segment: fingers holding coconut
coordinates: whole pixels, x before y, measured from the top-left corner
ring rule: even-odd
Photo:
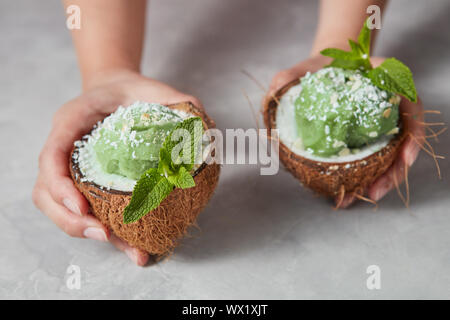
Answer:
[[[142,250],[135,248],[131,247],[130,245],[113,234],[111,234],[110,241],[115,247],[126,254],[136,265],[141,266],[145,266],[147,263],[149,259],[149,254],[146,252]]]
[[[285,69],[287,70],[282,70],[277,73],[273,78],[270,85],[267,95],[267,98],[272,98],[275,93],[282,87],[291,81],[292,81],[300,77],[301,75],[300,73],[293,69]]]
[[[424,135],[424,128],[422,124],[423,120],[423,107],[420,101],[416,103],[411,102],[403,98],[399,106],[400,114],[403,126],[403,130],[407,132],[405,140],[400,147],[398,155],[396,159],[390,168],[369,187],[368,194],[371,200],[378,201],[382,198],[397,185],[401,184],[405,178],[405,168],[411,167],[419,154],[420,148],[419,144],[422,140]],[[337,197],[335,201],[339,208],[345,208],[352,204],[357,199],[351,195],[345,195],[343,199]]]
[[[384,173],[384,175],[377,179],[374,184],[370,187],[369,192],[369,198],[375,201],[378,201],[384,197],[387,193],[395,187],[402,183],[405,177],[405,164],[400,156],[395,161],[393,165]]]
[[[319,193],[334,198],[337,206],[341,208],[350,205],[356,198],[374,202],[364,197],[368,190],[370,198],[378,200],[405,176],[405,164],[410,165],[414,162],[420,146],[415,143],[418,137],[424,143],[422,136],[421,106],[417,103],[417,95],[411,71],[408,67],[395,58],[370,58],[370,30],[365,23],[357,41],[349,40],[351,51],[346,51],[336,48],[328,48],[321,51],[322,55],[333,59],[329,65],[325,67],[322,58],[312,58],[276,76],[271,89],[275,90],[280,83],[279,79],[287,80],[293,74],[297,74],[301,79],[291,81],[272,95],[272,90],[266,98],[264,109],[264,118],[267,128],[279,130],[280,146],[280,159],[289,171],[306,186]],[[400,95],[406,97],[410,102],[405,101],[399,106],[401,100]]]
[[[42,178],[39,178],[37,183],[33,191],[33,200],[36,206],[58,226],[63,231],[70,236],[74,237],[87,238],[100,241],[110,241],[115,247],[124,252],[137,266],[143,266],[147,263],[149,256],[146,252],[132,247],[109,232],[97,219],[90,215],[83,218],[73,215],[77,211],[71,208],[64,200],[65,207],[56,203],[42,182]]]
[[[85,107],[90,105],[89,99],[79,97],[67,103],[56,112],[53,121],[53,127],[48,139],[40,155],[39,160],[40,175],[42,176],[42,180],[51,196],[56,203],[64,206],[74,213],[80,215],[87,215],[89,211],[89,204],[81,193],[76,189],[70,176],[69,165],[69,159],[70,153],[73,147],[73,141],[77,139],[86,132],[86,126],[90,126],[97,121],[98,115],[94,116],[93,111]]]
[[[69,235],[107,241],[113,231],[124,240],[114,237],[111,242],[130,257],[138,265],[144,265],[150,255],[144,251],[162,255],[172,250],[210,198],[217,182],[219,171],[218,165],[186,166],[192,176],[187,184],[182,184],[185,188],[190,187],[194,178],[196,186],[186,191],[181,189],[173,193],[171,202],[179,205],[164,204],[155,209],[147,219],[128,225],[124,224],[123,212],[116,211],[126,207],[135,183],[144,171],[158,168],[156,161],[165,136],[169,132],[186,117],[201,117],[207,127],[214,126],[214,122],[206,116],[201,102],[194,96],[182,93],[161,82],[143,77],[138,74],[128,73],[123,75],[116,81],[98,82],[81,96],[67,103],[57,111],[53,119],[52,130],[39,159],[39,177],[33,193],[33,199],[37,207]],[[93,125],[110,113],[118,109],[126,111],[122,106],[137,100],[144,101],[154,101],[168,105],[176,104],[180,112],[172,113],[168,107],[160,112],[144,112],[137,114],[129,108],[131,118],[119,128],[119,135],[124,134],[130,144],[120,144],[121,140],[114,136],[106,137],[105,143],[98,145],[99,150],[94,151],[100,155],[100,160],[95,156],[86,158],[85,172],[74,171],[78,166],[80,158],[74,158],[73,150],[78,148],[83,141],[89,138],[85,135],[93,129]],[[100,184],[88,183],[88,178],[98,169]],[[114,190],[110,178],[112,174],[119,185],[119,190]],[[186,178],[182,173],[172,170],[171,176]],[[195,126],[192,126],[191,131],[196,131]]]
[[[153,79],[144,77],[139,74],[133,74],[127,78],[125,82],[121,82],[117,90],[123,91],[126,98],[120,102],[124,105],[128,105],[137,100],[142,101],[150,101],[164,105],[170,105],[182,102],[190,102],[198,108],[203,110],[203,106],[200,100],[195,96],[183,93],[163,82]]]
[[[97,219],[90,215],[82,217],[74,214],[67,208],[55,202],[44,186],[43,186],[39,180],[33,192],[33,200],[37,207],[57,225],[62,230],[71,237],[88,238],[101,241],[108,241],[109,232]]]
[[[88,215],[90,209],[89,204],[85,198],[75,187],[71,178],[63,176],[55,177],[49,184],[49,191],[54,201],[59,204],[63,205],[73,213],[80,216],[84,216]]]
[[[125,108],[120,107],[95,127],[87,137],[75,143],[70,160],[70,172],[77,188],[88,200],[95,216],[112,231],[120,241],[113,237],[112,242],[138,265],[144,265],[149,254],[163,256],[171,252],[177,245],[211,197],[219,176],[220,167],[216,164],[206,164],[203,151],[196,155],[197,146],[203,145],[203,129],[212,128],[214,124],[201,108],[190,103],[182,103],[166,106],[156,103],[137,102]],[[172,134],[180,128],[189,133],[191,141],[196,141],[191,147],[191,158],[185,163],[175,164],[170,156],[177,145],[173,143]],[[177,96],[183,99],[190,96]]]
[[[273,78],[270,85],[266,98],[267,99],[271,99],[275,93],[291,81],[296,80],[303,76],[308,72],[315,72],[321,68],[329,62],[329,58],[322,56],[315,56],[308,59],[297,64],[291,68],[279,71]]]
[[[176,93],[178,94],[170,96],[169,98],[165,99],[166,103],[163,103],[163,105],[173,105],[183,103],[190,103],[194,105],[197,109],[204,111],[204,107],[201,101],[196,97],[192,95],[185,94],[178,92]]]
[[[399,154],[393,165],[389,169],[389,170],[374,183],[369,190],[369,197],[375,201],[377,201],[384,197],[390,190],[404,181],[405,177],[405,169],[411,167],[417,158],[420,150],[420,143],[422,143],[424,134],[423,117],[423,107],[420,101],[417,103],[413,103],[403,98],[400,105],[400,111],[404,128],[407,132],[407,136],[400,148]]]
[[[400,111],[405,128],[408,130],[408,135],[406,139],[401,148],[400,154],[403,160],[409,167],[413,164],[417,157],[420,150],[420,145],[423,141],[424,137],[423,114],[423,106],[420,99],[415,103],[409,101],[403,98],[400,105]]]
[[[352,194],[345,194],[343,197],[341,196],[336,197],[335,199],[336,209],[344,209],[348,207],[353,204],[356,200],[356,197]]]
[[[63,205],[73,213],[80,216],[87,215],[89,211],[89,204],[85,198],[76,188],[72,180],[69,176],[70,174],[68,166],[69,164],[69,156],[66,152],[62,151],[58,144],[49,143],[43,150],[39,159],[40,175],[42,183],[48,191],[53,201],[60,205]]]

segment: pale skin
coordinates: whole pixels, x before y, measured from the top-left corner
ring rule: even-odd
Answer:
[[[83,91],[81,95],[62,106],[54,115],[52,129],[39,158],[39,173],[33,192],[33,200],[37,207],[53,221],[58,227],[71,236],[110,242],[127,255],[135,264],[142,266],[146,264],[149,258],[148,254],[129,245],[116,237],[89,212],[89,203],[75,187],[69,175],[68,158],[74,141],[90,131],[93,125],[115,110],[118,105],[128,105],[137,100],[167,104],[189,101],[202,108],[201,102],[197,98],[177,90],[168,85],[140,74],[140,65],[144,35],[146,0],[82,0],[74,1],[64,0],[64,6],[75,4],[81,7],[83,28],[72,32],[73,42],[76,50],[82,78]],[[339,6],[340,1],[325,0],[321,2],[319,23],[310,57],[289,69],[279,72],[273,79],[267,97],[271,96],[275,91],[292,80],[301,77],[308,71],[316,71],[330,61],[319,55],[320,51],[328,46],[347,49],[347,38],[356,39],[362,24],[366,17],[365,11],[368,5],[377,4],[383,7],[383,1],[346,0],[346,6]],[[394,185],[393,175],[402,176],[400,172],[405,164],[410,167],[418,155],[419,147],[409,138],[403,145],[399,156],[394,165],[367,190],[368,196],[376,201],[382,198]],[[401,110],[418,115],[422,109],[421,104],[414,104],[402,99]],[[411,119],[410,128],[418,136],[422,134],[422,129]],[[354,197],[346,196],[340,207],[346,207],[354,201]],[[381,64],[382,58],[373,58],[373,65]]]

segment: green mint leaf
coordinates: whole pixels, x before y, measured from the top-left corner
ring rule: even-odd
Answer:
[[[168,181],[176,187],[185,189],[186,188],[194,187],[195,183],[190,173],[185,166],[173,164],[171,160],[171,156],[165,147],[160,149],[158,170],[162,175],[166,177]]]
[[[359,70],[363,71],[368,70],[371,68],[370,63],[368,64],[366,60],[362,59],[349,60],[339,59],[334,59],[329,65],[329,66],[334,67],[345,69],[354,70]]]
[[[166,177],[168,181],[176,187],[185,189],[186,188],[194,187],[195,183],[190,173],[185,166],[180,165],[176,165],[172,163],[170,154],[168,152],[164,147],[160,151],[160,156],[158,170],[162,175]]]
[[[172,175],[168,177],[169,182],[176,186],[175,187],[184,189],[193,187],[195,186],[195,182],[191,174],[187,171],[185,167],[181,167],[177,173],[176,175]]]
[[[363,51],[367,56],[367,58],[370,54],[371,33],[371,32],[370,28],[369,30],[367,23],[368,21],[367,19],[364,23],[363,28],[362,28],[358,37],[358,42],[360,46]]]
[[[357,53],[358,58],[359,57],[363,57],[362,56],[364,52],[362,48],[359,43],[356,42],[350,39],[348,41],[352,52]]]
[[[340,49],[332,48],[328,48],[321,51],[322,55],[334,58],[333,62],[328,66],[343,68],[343,69],[358,70],[365,72],[372,69],[372,66],[370,62],[370,30],[367,25],[367,20],[363,26],[358,38],[358,42],[354,41],[350,39],[349,44],[352,51],[345,51]]]
[[[152,168],[142,175],[135,185],[130,202],[124,211],[124,223],[128,224],[138,220],[159,206],[162,201],[171,193],[174,187],[183,188],[190,188],[195,186],[195,182],[190,173],[194,165],[196,156],[201,149],[201,142],[203,131],[202,120],[198,117],[189,118],[178,124],[175,127],[166,138],[159,152],[159,161],[158,168]]]
[[[376,85],[382,89],[402,95],[412,102],[417,102],[417,94],[413,79],[412,73],[408,67],[398,60],[394,58],[388,58],[381,65],[376,68],[369,71],[367,75],[374,83]]]
[[[161,148],[159,154],[158,172],[166,177],[173,174],[178,171],[179,167],[172,162],[171,156],[167,149],[165,148]]]
[[[170,194],[174,186],[165,177],[160,174],[156,168],[152,168],[142,175],[142,176],[135,185],[130,202],[124,211],[124,223],[126,224],[134,222],[138,220],[159,206],[162,201]]]
[[[166,138],[164,142],[163,146],[171,156],[171,161],[175,166],[180,165],[184,166],[189,171],[192,169],[195,162],[196,156],[201,149],[201,143],[203,130],[201,118],[197,117],[189,118],[178,124]],[[189,145],[185,144],[189,143]]]
[[[350,51],[350,52],[335,48],[329,48],[325,49],[320,52],[322,55],[341,60],[355,60],[360,59],[360,55],[356,52]]]
[[[364,52],[364,51],[360,44],[352,40],[349,40],[349,44],[351,48],[351,51],[345,51],[340,49],[332,48],[325,49],[321,51],[322,55],[334,58],[334,59],[329,66],[341,68],[345,69],[365,71],[372,69],[368,54]]]
[[[372,80],[375,85],[382,89],[396,93],[404,96],[409,100],[413,102],[417,102],[417,95],[412,74],[409,68],[398,60],[394,58],[387,59],[378,67],[374,69],[370,62],[370,54],[371,32],[366,19],[358,37],[358,42],[349,39],[350,51],[346,51],[334,48],[325,49],[321,51],[322,55],[330,57],[335,59],[328,66],[352,70],[360,70],[366,76]]]

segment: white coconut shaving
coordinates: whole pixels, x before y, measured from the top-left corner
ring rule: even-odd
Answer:
[[[358,149],[351,149],[345,148],[337,155],[329,157],[322,157],[314,155],[310,150],[305,150],[302,140],[298,133],[295,112],[295,101],[301,93],[301,83],[292,87],[281,97],[279,105],[276,112],[276,127],[279,131],[279,135],[280,141],[296,154],[305,158],[320,162],[335,162],[339,163],[344,162],[351,162],[365,158],[387,146],[387,145],[393,136],[385,135],[375,142]],[[339,141],[335,141],[335,147],[339,147]]]

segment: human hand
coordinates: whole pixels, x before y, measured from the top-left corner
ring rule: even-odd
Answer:
[[[316,55],[318,56],[313,56],[297,64],[290,68],[279,71],[272,79],[272,80],[265,98],[266,100],[270,99],[274,96],[277,91],[293,80],[298,79],[304,76],[308,71],[312,73],[317,71],[325,66],[331,62],[331,59],[327,57],[320,55]]]
[[[405,170],[412,166],[416,159],[420,150],[419,143],[423,142],[424,132],[424,128],[421,124],[423,121],[423,107],[420,100],[416,103],[412,103],[403,97],[400,106],[400,113],[404,126],[408,128],[408,135],[400,148],[399,153],[392,166],[365,191],[369,198],[374,201],[378,201],[397,185],[398,185],[405,179]],[[323,56],[314,56],[297,64],[291,68],[283,70],[276,74],[272,81],[265,99],[270,99],[278,90],[291,81],[303,77],[308,71],[312,73],[316,72],[324,66],[331,62],[331,59]],[[351,205],[357,199],[353,194],[347,194],[344,199],[334,198],[338,208],[345,208]],[[374,57],[370,59],[374,68],[384,62],[384,58]]]
[[[146,78],[136,72],[127,70],[115,70],[102,73],[94,78],[87,84],[86,91],[80,96],[63,105],[54,115],[52,129],[39,157],[39,174],[33,190],[33,201],[37,207],[55,223],[59,228],[72,237],[88,238],[103,241],[109,241],[128,256],[135,264],[142,266],[147,263],[149,256],[146,252],[131,247],[125,242],[111,234],[109,230],[89,212],[89,204],[82,194],[76,189],[70,176],[69,167],[69,158],[74,142],[91,131],[93,125],[115,111],[119,105],[128,105],[137,100],[160,103],[166,105],[185,101],[189,101],[198,107],[202,107],[200,101],[194,97],[182,93],[165,84],[152,79]]]

